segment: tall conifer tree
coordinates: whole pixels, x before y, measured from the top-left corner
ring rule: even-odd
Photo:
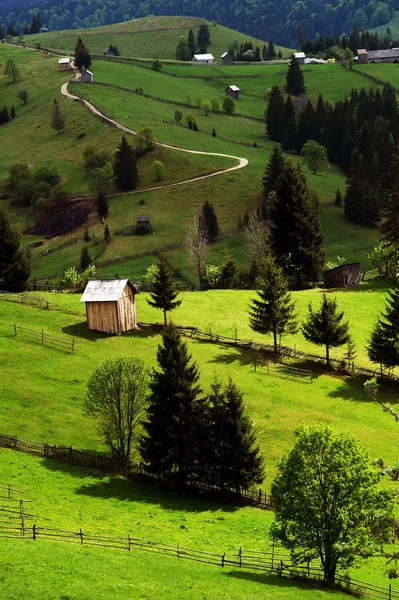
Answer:
[[[285,110],[284,99],[280,89],[278,86],[273,86],[270,93],[268,106],[266,110],[266,134],[273,141],[281,142],[283,138],[283,134],[286,123],[286,114]]]
[[[263,179],[263,194],[264,198],[262,210],[262,215],[264,219],[269,218],[272,204],[273,204],[272,195],[276,188],[278,179],[283,170],[285,161],[283,155],[278,147],[274,147],[266,167]]]
[[[318,212],[312,200],[300,167],[294,165],[290,160],[285,163],[284,168],[276,187],[276,194],[271,216],[272,223],[271,232],[272,244],[276,257],[284,266],[286,272],[292,279],[295,286],[302,287],[321,280],[324,263],[324,254],[322,250],[322,244],[323,238],[321,233]]]
[[[190,29],[188,35],[188,47],[190,54],[190,60],[196,53],[197,49],[195,37],[193,32],[192,29]]]
[[[289,65],[286,78],[286,92],[294,96],[297,96],[306,92],[306,87],[304,82],[304,78],[298,62],[294,56]]]
[[[8,291],[16,292],[24,290],[31,271],[29,261],[24,253],[20,249],[20,235],[17,229],[11,226],[5,213],[0,210],[0,280],[3,284],[4,288]]]
[[[170,326],[162,333],[162,345],[158,347],[157,358],[160,371],[154,370],[151,377],[149,404],[147,419],[143,424],[145,434],[141,441],[140,450],[143,461],[149,471],[160,476],[176,476],[179,485],[183,487],[195,471],[198,460],[199,450],[196,443],[198,427],[198,397],[201,392],[198,382],[199,376],[195,363],[191,363],[191,357],[188,352],[186,343],[182,340],[177,329]]]
[[[207,199],[202,207],[200,218],[202,221],[206,229],[208,235],[208,239],[211,240],[218,236],[219,232],[219,227],[217,217],[213,206]]]
[[[164,314],[164,325],[167,326],[167,312],[169,312],[180,306],[182,300],[177,300],[178,294],[175,278],[165,259],[161,258],[157,264],[158,268],[151,286],[150,299],[146,299],[149,305],[162,310]]]
[[[131,190],[135,188],[138,180],[138,173],[135,154],[131,145],[129,145],[125,137],[123,135],[121,143],[116,151],[114,165],[114,170],[115,180],[118,187],[125,190]]]
[[[390,184],[390,191],[389,191],[385,208],[382,213],[381,228],[382,239],[393,248],[393,249],[399,247],[399,147],[396,147],[394,155],[392,157]]]
[[[372,361],[388,367],[392,367],[399,364],[399,350],[398,346],[399,340],[399,288],[397,287],[390,291],[386,300],[386,309],[377,322],[373,329],[368,347],[368,356]]]

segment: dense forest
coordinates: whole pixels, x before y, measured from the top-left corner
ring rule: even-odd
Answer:
[[[314,38],[318,35],[327,36],[349,32],[355,28],[360,30],[388,23],[394,11],[399,9],[399,0],[388,0],[384,2],[357,0],[332,0],[328,3],[318,0],[305,0],[301,2],[290,0],[230,0],[215,0],[211,3],[207,0],[90,0],[86,2],[79,0],[2,0],[0,8],[0,22],[7,29],[10,24],[22,32],[26,23],[30,24],[32,13],[40,10],[43,22],[50,30],[95,27],[151,15],[181,15],[202,17],[266,40],[272,38],[277,43],[291,47],[298,47],[298,26],[302,26],[306,38]]]

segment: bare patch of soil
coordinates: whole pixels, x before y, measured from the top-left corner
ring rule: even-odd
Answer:
[[[87,222],[88,215],[94,211],[94,200],[82,197],[77,197],[66,200],[55,202],[45,209],[34,213],[35,225],[25,229],[24,234],[41,235],[48,239],[64,235],[83,225]]]

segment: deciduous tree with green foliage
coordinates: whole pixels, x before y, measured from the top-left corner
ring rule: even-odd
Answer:
[[[200,404],[199,396],[202,390],[198,384],[199,375],[196,365],[192,362],[185,343],[175,327],[169,326],[162,333],[162,343],[158,348],[157,359],[160,370],[153,370],[150,381],[149,407],[147,417],[143,424],[144,434],[140,443],[140,451],[143,463],[149,471],[160,476],[175,476],[180,487],[184,487],[189,477],[195,472],[199,451],[196,441],[198,434],[198,408]]]
[[[257,282],[259,289],[257,292],[258,298],[253,299],[249,307],[249,316],[250,326],[252,330],[262,334],[273,333],[274,352],[278,353],[278,337],[288,333],[293,334],[298,330],[297,316],[295,313],[295,305],[288,290],[288,284],[282,269],[276,264],[275,260],[271,255],[262,260],[260,267],[260,273]]]
[[[348,343],[350,337],[349,332],[349,322],[343,322],[344,313],[339,311],[336,298],[329,299],[324,292],[319,310],[313,310],[312,305],[309,304],[307,317],[302,326],[302,331],[305,338],[316,345],[325,346],[326,350],[326,360],[327,366],[330,366],[330,349],[334,347],[338,347]]]
[[[91,170],[89,177],[88,185],[90,190],[98,196],[107,194],[113,186],[114,182],[114,175],[112,167],[110,163],[107,163],[105,166]]]
[[[178,43],[176,49],[175,56],[176,60],[183,61],[188,61],[191,59],[190,52],[188,45],[187,40],[185,36],[181,36],[178,41]]]
[[[232,115],[235,111],[235,104],[233,100],[230,96],[226,96],[223,101],[222,107],[224,112],[228,115]]]
[[[4,71],[4,75],[12,80],[14,84],[20,74],[20,68],[16,61],[12,59],[8,59],[5,66]]]
[[[150,299],[147,299],[147,303],[153,307],[162,310],[164,315],[164,325],[167,326],[167,312],[170,312],[181,305],[182,300],[178,298],[178,292],[176,284],[176,278],[166,261],[162,258],[158,261],[156,270],[154,273],[154,278],[150,287]]]
[[[272,526],[272,536],[289,550],[293,561],[320,560],[324,573],[324,581],[333,585],[338,569],[347,569],[355,560],[355,546],[365,546],[373,542],[386,540],[389,532],[388,521],[392,511],[392,494],[378,485],[379,477],[371,468],[369,457],[349,433],[334,434],[331,429],[323,425],[313,425],[308,427],[301,426],[296,433],[297,439],[293,448],[279,463],[277,475],[271,487],[276,522]],[[376,518],[379,522],[379,536],[376,536]],[[344,547],[353,549],[344,551]]]
[[[303,158],[305,163],[311,171],[315,174],[318,172],[328,170],[329,166],[327,155],[327,149],[314,140],[308,140],[303,146],[301,151],[301,155]]]
[[[87,386],[87,394],[85,406],[86,413],[96,418],[96,428],[102,439],[116,458],[128,463],[132,453],[137,428],[145,414],[148,402],[148,372],[143,360],[138,357],[119,357],[105,360],[90,376]]]

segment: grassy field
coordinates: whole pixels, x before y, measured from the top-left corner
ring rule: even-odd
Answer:
[[[48,294],[53,306],[48,312],[2,300],[0,323],[0,412],[3,431],[31,439],[95,450],[103,450],[92,423],[82,412],[87,378],[93,369],[111,354],[141,354],[149,366],[156,364],[155,355],[160,336],[144,331],[121,336],[109,336],[87,331],[83,306],[76,295]],[[25,497],[32,499],[34,512],[41,516],[37,524],[47,527],[132,536],[211,551],[231,551],[235,548],[270,550],[269,528],[274,514],[249,507],[241,508],[167,494],[153,486],[136,483],[1,449],[1,479],[24,491]],[[116,585],[113,597],[122,599],[135,586],[135,597],[152,599],[170,594],[177,598],[265,598],[309,600],[325,598],[325,591],[291,582],[229,569],[222,571],[213,566],[196,565],[157,555],[39,542],[2,540],[0,568],[7,599],[56,598],[72,600],[106,598],[111,585]],[[278,460],[294,441],[293,429],[301,422],[325,422],[337,431],[348,430],[358,437],[372,458],[382,455],[388,463],[397,460],[397,425],[394,419],[365,397],[362,383],[322,374],[316,376],[312,384],[288,380],[253,369],[251,353],[188,340],[189,349],[200,368],[202,385],[205,393],[216,374],[225,382],[230,374],[244,393],[247,412],[252,419],[268,470],[264,488],[269,490]],[[238,336],[248,335],[246,307],[254,292],[183,293],[183,303],[176,313],[176,321],[206,326],[200,315],[207,314],[215,330],[231,334],[232,314],[239,324]],[[356,292],[339,293],[339,303],[353,323],[371,323],[384,303],[385,289],[360,289]],[[9,326],[12,322],[67,338],[75,337],[78,352],[72,355],[34,342],[19,334],[15,339]],[[387,586],[384,561],[371,559],[352,571],[353,577]],[[159,314],[145,303],[146,294],[139,294],[138,319],[159,319]],[[315,291],[294,294],[301,314],[309,300],[319,301],[320,293]],[[358,344],[364,343],[367,332],[365,327],[353,331]],[[398,394],[382,390],[382,398],[394,405]],[[297,347],[305,347],[298,334]]]
[[[201,23],[205,23],[204,19],[185,17],[160,17],[144,17],[143,18],[98,28],[69,31],[59,31],[29,36],[26,40],[29,44],[39,41],[43,47],[51,48],[73,52],[75,48],[77,37],[81,36],[87,46],[93,54],[101,54],[110,44],[118,46],[121,56],[168,59],[174,59],[177,43],[181,35],[187,36],[190,27],[196,35]],[[219,25],[214,26],[210,24],[211,43],[207,51],[214,55],[216,60],[220,62],[220,55],[229,48],[231,42],[236,39],[240,42],[252,41],[253,45],[262,48],[265,42]],[[287,58],[292,51],[282,47],[283,57]],[[281,47],[276,47],[278,51]]]

